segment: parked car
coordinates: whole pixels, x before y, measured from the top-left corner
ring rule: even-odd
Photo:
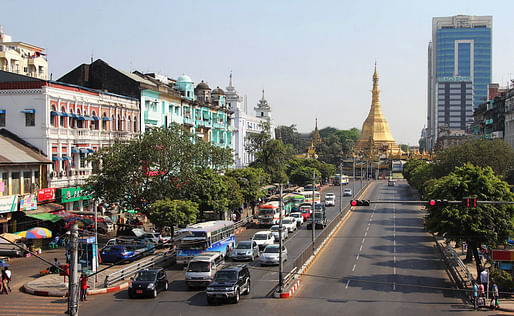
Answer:
[[[352,196],[352,190],[349,188],[345,188],[343,191],[343,196]]]
[[[241,241],[237,244],[232,253],[232,260],[236,261],[237,260],[249,260],[253,261],[256,257],[259,257],[259,247],[256,241],[254,240],[248,240],[244,241]]]
[[[294,212],[290,214],[290,216],[296,219],[297,225],[297,226],[301,226],[302,225],[304,221],[304,217],[303,217],[301,212]]]
[[[250,293],[251,283],[250,273],[247,265],[240,264],[223,268],[216,273],[212,282],[207,286],[206,291],[207,303],[212,304],[217,300],[229,300],[233,303],[238,303],[240,299],[240,295],[247,295]]]
[[[3,243],[3,239],[0,243],[0,256],[15,257],[20,257],[24,255],[28,249],[26,245],[24,243],[20,242],[16,242],[14,243],[22,248],[20,248],[10,243],[4,242]]]
[[[126,261],[130,262],[136,259],[135,253],[135,249],[130,249],[126,246],[112,245],[111,246],[107,246],[103,248],[100,252],[100,256],[103,263],[113,263],[121,261]]]
[[[271,231],[260,231],[256,233],[255,233],[252,239],[253,240],[258,244],[260,250],[263,250],[267,245],[271,245],[274,243],[275,239]]]
[[[296,218],[288,216],[290,217],[285,217],[282,221],[282,223],[283,227],[287,228],[289,233],[291,233],[295,231],[297,227],[297,223]]]
[[[274,265],[279,264],[279,249],[280,249],[279,245],[268,245],[264,250],[259,259],[260,266],[261,265]],[[285,246],[282,246],[282,261],[287,261],[287,250]]]
[[[201,286],[206,286],[211,283],[216,272],[221,269],[225,262],[224,258],[223,253],[214,251],[210,252],[204,252],[194,257],[189,261],[186,272],[185,277],[186,285],[190,288]]]
[[[326,207],[331,206],[335,206],[335,198],[333,197],[325,197],[325,205]]]
[[[150,270],[148,269],[137,272],[129,286],[128,292],[129,298],[134,298],[137,296],[149,296],[155,298],[160,291],[167,291],[169,286],[167,276],[164,270],[162,269],[154,269]]]
[[[316,224],[315,228],[321,227],[319,228],[325,228],[327,224],[327,221],[325,212],[315,212],[313,217],[308,220],[307,225],[307,229],[312,229],[312,218],[314,218],[315,226]]]
[[[150,240],[154,243],[157,244],[161,242],[161,234],[156,232],[148,232],[144,234],[141,239],[146,239]]]
[[[284,240],[288,238],[288,230],[287,228],[283,226],[282,229],[280,236],[279,235],[279,225],[273,225],[270,229],[274,237],[275,242],[278,242],[280,237],[283,241]]]

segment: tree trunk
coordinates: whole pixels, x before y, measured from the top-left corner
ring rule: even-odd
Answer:
[[[464,261],[465,263],[472,262],[473,258],[473,255],[472,248],[469,243],[467,243],[468,245],[467,250],[466,257]]]
[[[468,247],[472,247],[472,250],[474,258],[475,258],[477,275],[476,280],[478,280],[481,272],[482,270],[481,260],[480,259],[477,246],[478,246],[476,242],[474,242]]]

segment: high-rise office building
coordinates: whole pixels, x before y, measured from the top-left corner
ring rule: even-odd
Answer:
[[[491,81],[492,55],[492,16],[472,16],[458,15],[451,17],[434,17],[432,24],[432,39],[428,47],[428,100],[426,144],[428,150],[432,150],[436,142],[439,129],[458,129],[465,130],[467,125],[472,119],[473,110],[481,103],[487,99],[488,91],[488,85]]]

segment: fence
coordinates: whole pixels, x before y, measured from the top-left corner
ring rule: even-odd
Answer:
[[[473,277],[466,265],[462,261],[457,253],[450,244],[442,245],[439,238],[433,235],[434,240],[442,255],[448,270],[454,281],[459,288],[466,288],[470,285],[473,280]]]
[[[104,287],[108,287],[117,282],[126,278],[128,278],[136,274],[140,270],[152,267],[157,264],[161,263],[169,259],[169,257],[175,254],[175,250],[170,250],[158,254],[140,261],[136,263],[123,268],[106,276],[104,282]]]

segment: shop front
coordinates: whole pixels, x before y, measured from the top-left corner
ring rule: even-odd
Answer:
[[[72,187],[60,189],[60,201],[64,206],[66,211],[93,211],[94,203],[92,203],[92,196],[83,196],[81,187]]]
[[[8,226],[8,224],[11,219],[13,213],[18,210],[18,195],[11,195],[7,196],[0,196],[0,233],[9,232],[14,232],[16,227],[11,227],[10,231]]]

